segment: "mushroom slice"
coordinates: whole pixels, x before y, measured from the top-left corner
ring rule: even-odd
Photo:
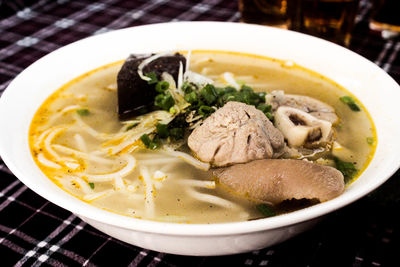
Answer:
[[[320,145],[324,144],[330,140],[332,129],[332,123],[327,121],[318,119],[304,111],[295,108],[284,106],[280,106],[277,110],[275,114],[275,126],[282,132],[284,136],[288,141],[289,146],[294,147],[298,147],[306,145]]]
[[[321,165],[307,161],[302,160],[280,159],[265,159],[263,160],[258,160],[243,164],[237,164],[229,167],[216,169],[213,173],[218,179],[220,183],[228,187],[238,193],[249,197],[256,200],[268,202],[272,204],[278,204],[286,200],[297,199],[303,199],[318,200],[321,202],[329,200],[338,196],[344,191],[344,178],[341,172],[332,167]]]

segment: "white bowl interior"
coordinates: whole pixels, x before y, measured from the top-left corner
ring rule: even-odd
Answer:
[[[202,22],[184,22],[159,24],[130,28],[88,38],[59,49],[37,61],[19,75],[9,86],[0,101],[0,124],[2,128],[0,135],[0,152],[3,159],[12,172],[29,187],[37,193],[58,205],[86,218],[124,228],[156,233],[182,235],[217,235],[252,232],[280,227],[309,220],[339,208],[361,197],[380,185],[396,171],[400,163],[400,124],[397,115],[397,102],[400,97],[400,87],[385,72],[369,61],[346,49],[323,40],[297,33],[261,26],[232,23]],[[44,176],[31,157],[28,144],[28,130],[34,114],[41,104],[51,93],[70,80],[88,71],[105,64],[126,58],[131,53],[138,53],[188,49],[237,51],[293,61],[300,65],[317,72],[335,81],[349,90],[362,102],[370,113],[377,129],[378,145],[373,160],[358,180],[347,189],[344,194],[330,201],[305,209],[288,214],[271,218],[247,222],[209,225],[187,225],[146,221],[125,217],[93,207],[71,196],[59,188]]]

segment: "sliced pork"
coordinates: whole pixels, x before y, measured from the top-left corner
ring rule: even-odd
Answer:
[[[188,139],[188,145],[197,157],[204,162],[208,162],[215,166],[225,166],[238,163],[243,163],[258,159],[272,158],[275,154],[280,152],[284,146],[284,138],[281,132],[275,128],[265,115],[265,114],[253,106],[238,102],[231,101],[224,105],[204,121],[202,125],[197,127],[191,134]]]
[[[216,169],[213,174],[218,178],[220,183],[225,185],[238,193],[257,200],[268,202],[272,204],[278,204],[286,200],[297,199],[309,199],[318,200],[321,202],[329,200],[338,196],[344,191],[344,178],[341,172],[332,167],[325,166],[302,160],[278,159],[267,159],[254,161],[244,164],[237,164],[229,167]]]

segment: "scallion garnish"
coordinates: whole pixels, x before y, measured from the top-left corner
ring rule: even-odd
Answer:
[[[352,162],[349,162],[343,161],[336,157],[334,157],[334,161],[337,169],[342,173],[345,179],[345,183],[346,183],[352,179],[357,173],[358,171]]]
[[[127,131],[137,126],[138,125],[139,125],[138,121],[137,123],[134,123],[130,125],[126,128],[126,132]]]
[[[204,105],[203,105],[199,107],[198,112],[201,115],[205,118],[212,114],[215,110],[211,107]]]
[[[256,206],[257,210],[261,213],[266,217],[276,216],[274,215],[276,215],[272,208],[269,206],[265,204],[260,204]]]
[[[77,114],[81,116],[88,116],[90,113],[91,112],[87,109],[80,109],[76,110]]]
[[[164,93],[169,87],[170,86],[168,82],[164,81],[161,81],[157,83],[155,87],[156,91],[160,93]]]
[[[340,96],[340,101],[344,103],[345,104],[347,104],[352,111],[357,111],[355,112],[361,111],[361,110],[352,97],[348,96],[342,96],[341,98]]]
[[[146,148],[153,149],[153,150],[159,147],[160,145],[160,140],[155,136],[152,141],[149,136],[147,134],[143,134],[140,138],[143,143],[144,144]]]
[[[168,126],[169,125],[165,124],[158,123],[156,126],[156,131],[160,138],[167,138],[169,134],[168,133]]]
[[[367,137],[366,140],[369,145],[373,145],[375,141],[373,137]]]
[[[154,73],[156,72],[149,72],[151,73],[146,73],[145,76],[151,79],[146,82],[149,84],[154,84],[158,82],[158,79],[156,74]]]
[[[175,101],[172,96],[168,91],[167,94],[160,94],[155,97],[155,106],[159,107],[164,110],[169,111],[169,110],[175,103]]]

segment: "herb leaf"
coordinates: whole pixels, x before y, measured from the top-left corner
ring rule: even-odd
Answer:
[[[373,145],[375,141],[373,137],[367,137],[366,140],[369,145]]]
[[[90,182],[88,184],[92,190],[93,188],[94,190],[95,186],[94,183]]]
[[[274,215],[276,215],[272,208],[269,206],[265,204],[260,204],[256,206],[257,210],[261,213],[266,217],[276,216]]]
[[[155,136],[152,141],[149,136],[147,134],[143,134],[140,138],[143,143],[145,146],[145,147],[153,150],[159,148],[160,146],[160,140]]]
[[[169,111],[169,110],[173,105],[174,107],[175,101],[172,96],[168,91],[167,94],[160,94],[155,97],[155,106],[159,107],[164,110]]]
[[[164,93],[169,87],[169,83],[165,81],[161,81],[157,83],[155,87],[155,90],[160,93]]]
[[[88,116],[90,113],[91,112],[87,109],[80,109],[76,110],[77,114],[81,116]]]
[[[167,138],[169,134],[168,131],[168,126],[169,125],[165,124],[158,123],[156,126],[156,130],[158,135],[159,135],[160,138]]]
[[[158,79],[156,74],[154,73],[156,72],[150,72],[145,74],[146,77],[150,78],[149,82],[148,80],[147,83],[150,84],[154,84],[158,82]]]
[[[127,131],[137,126],[138,125],[139,125],[138,121],[137,123],[134,123],[130,125],[126,128],[126,132]]]
[[[348,96],[343,96],[339,98],[342,103],[343,101],[343,103],[348,105],[351,110],[356,111],[356,112],[361,111],[361,110],[352,97]]]
[[[336,165],[336,167],[343,175],[345,179],[345,183],[346,183],[352,179],[357,173],[358,171],[354,165],[353,163],[349,162],[343,161],[336,157],[334,157],[334,161]]]

